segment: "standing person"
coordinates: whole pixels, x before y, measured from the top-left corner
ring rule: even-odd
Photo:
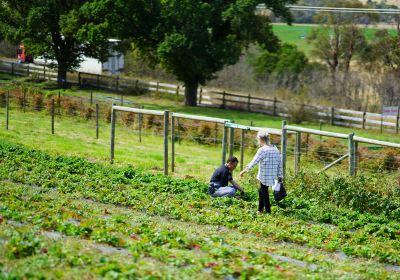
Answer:
[[[265,213],[271,213],[271,209],[269,199],[268,186],[274,186],[274,179],[282,180],[282,167],[281,156],[279,151],[276,146],[270,144],[269,134],[265,131],[259,131],[257,135],[257,139],[260,146],[261,146],[252,160],[243,171],[240,172],[240,176],[243,177],[245,173],[246,173],[259,164],[259,168],[257,178],[260,182],[259,197],[259,205],[258,210],[261,214],[265,208]]]
[[[244,191],[239,184],[234,181],[232,176],[232,172],[237,166],[239,160],[235,157],[230,157],[225,164],[216,169],[213,174],[210,180],[209,187],[209,194],[214,197],[233,197],[236,193],[238,189],[243,195]],[[228,186],[228,182],[232,184],[231,186]]]

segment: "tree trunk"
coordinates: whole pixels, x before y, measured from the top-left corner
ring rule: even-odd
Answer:
[[[197,106],[197,96],[198,82],[185,82],[185,106],[190,106],[194,107]]]
[[[58,72],[57,79],[59,87],[65,88],[67,85],[67,68],[63,66],[60,64],[58,64]]]

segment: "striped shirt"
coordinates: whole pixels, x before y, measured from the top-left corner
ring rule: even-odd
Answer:
[[[250,163],[247,166],[245,170],[249,171],[253,168],[259,163],[259,168],[257,178],[263,185],[270,186],[274,186],[274,180],[278,177],[282,177],[282,167],[281,156],[279,151],[276,146],[269,146],[265,145],[260,147]]]

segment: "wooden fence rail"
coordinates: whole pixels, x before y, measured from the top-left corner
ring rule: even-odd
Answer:
[[[329,107],[301,104],[296,104],[271,98],[266,98],[255,96],[249,94],[229,93],[223,91],[206,88],[200,88],[198,92],[198,103],[203,106],[240,110],[251,112],[256,112],[285,118],[289,117],[289,112],[288,105],[295,106],[301,106],[302,109],[312,113],[315,122],[319,122],[328,123],[332,125],[361,128],[364,129],[379,129],[385,131],[399,133],[400,116],[386,116],[382,114],[369,112]],[[123,105],[123,98],[122,93],[126,90],[132,88],[143,88],[150,91],[179,95],[184,95],[184,86],[151,81],[146,81],[129,78],[124,78],[117,76],[105,75],[77,72],[71,72],[67,74],[68,83],[78,85],[82,87],[114,91],[121,94],[121,105]],[[57,80],[57,73],[43,65],[26,64],[22,64],[0,61],[0,72],[21,76],[37,76],[44,79]]]

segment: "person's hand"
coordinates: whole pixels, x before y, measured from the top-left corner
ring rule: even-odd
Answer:
[[[240,177],[242,178],[247,171],[245,170],[244,170],[240,172]]]

